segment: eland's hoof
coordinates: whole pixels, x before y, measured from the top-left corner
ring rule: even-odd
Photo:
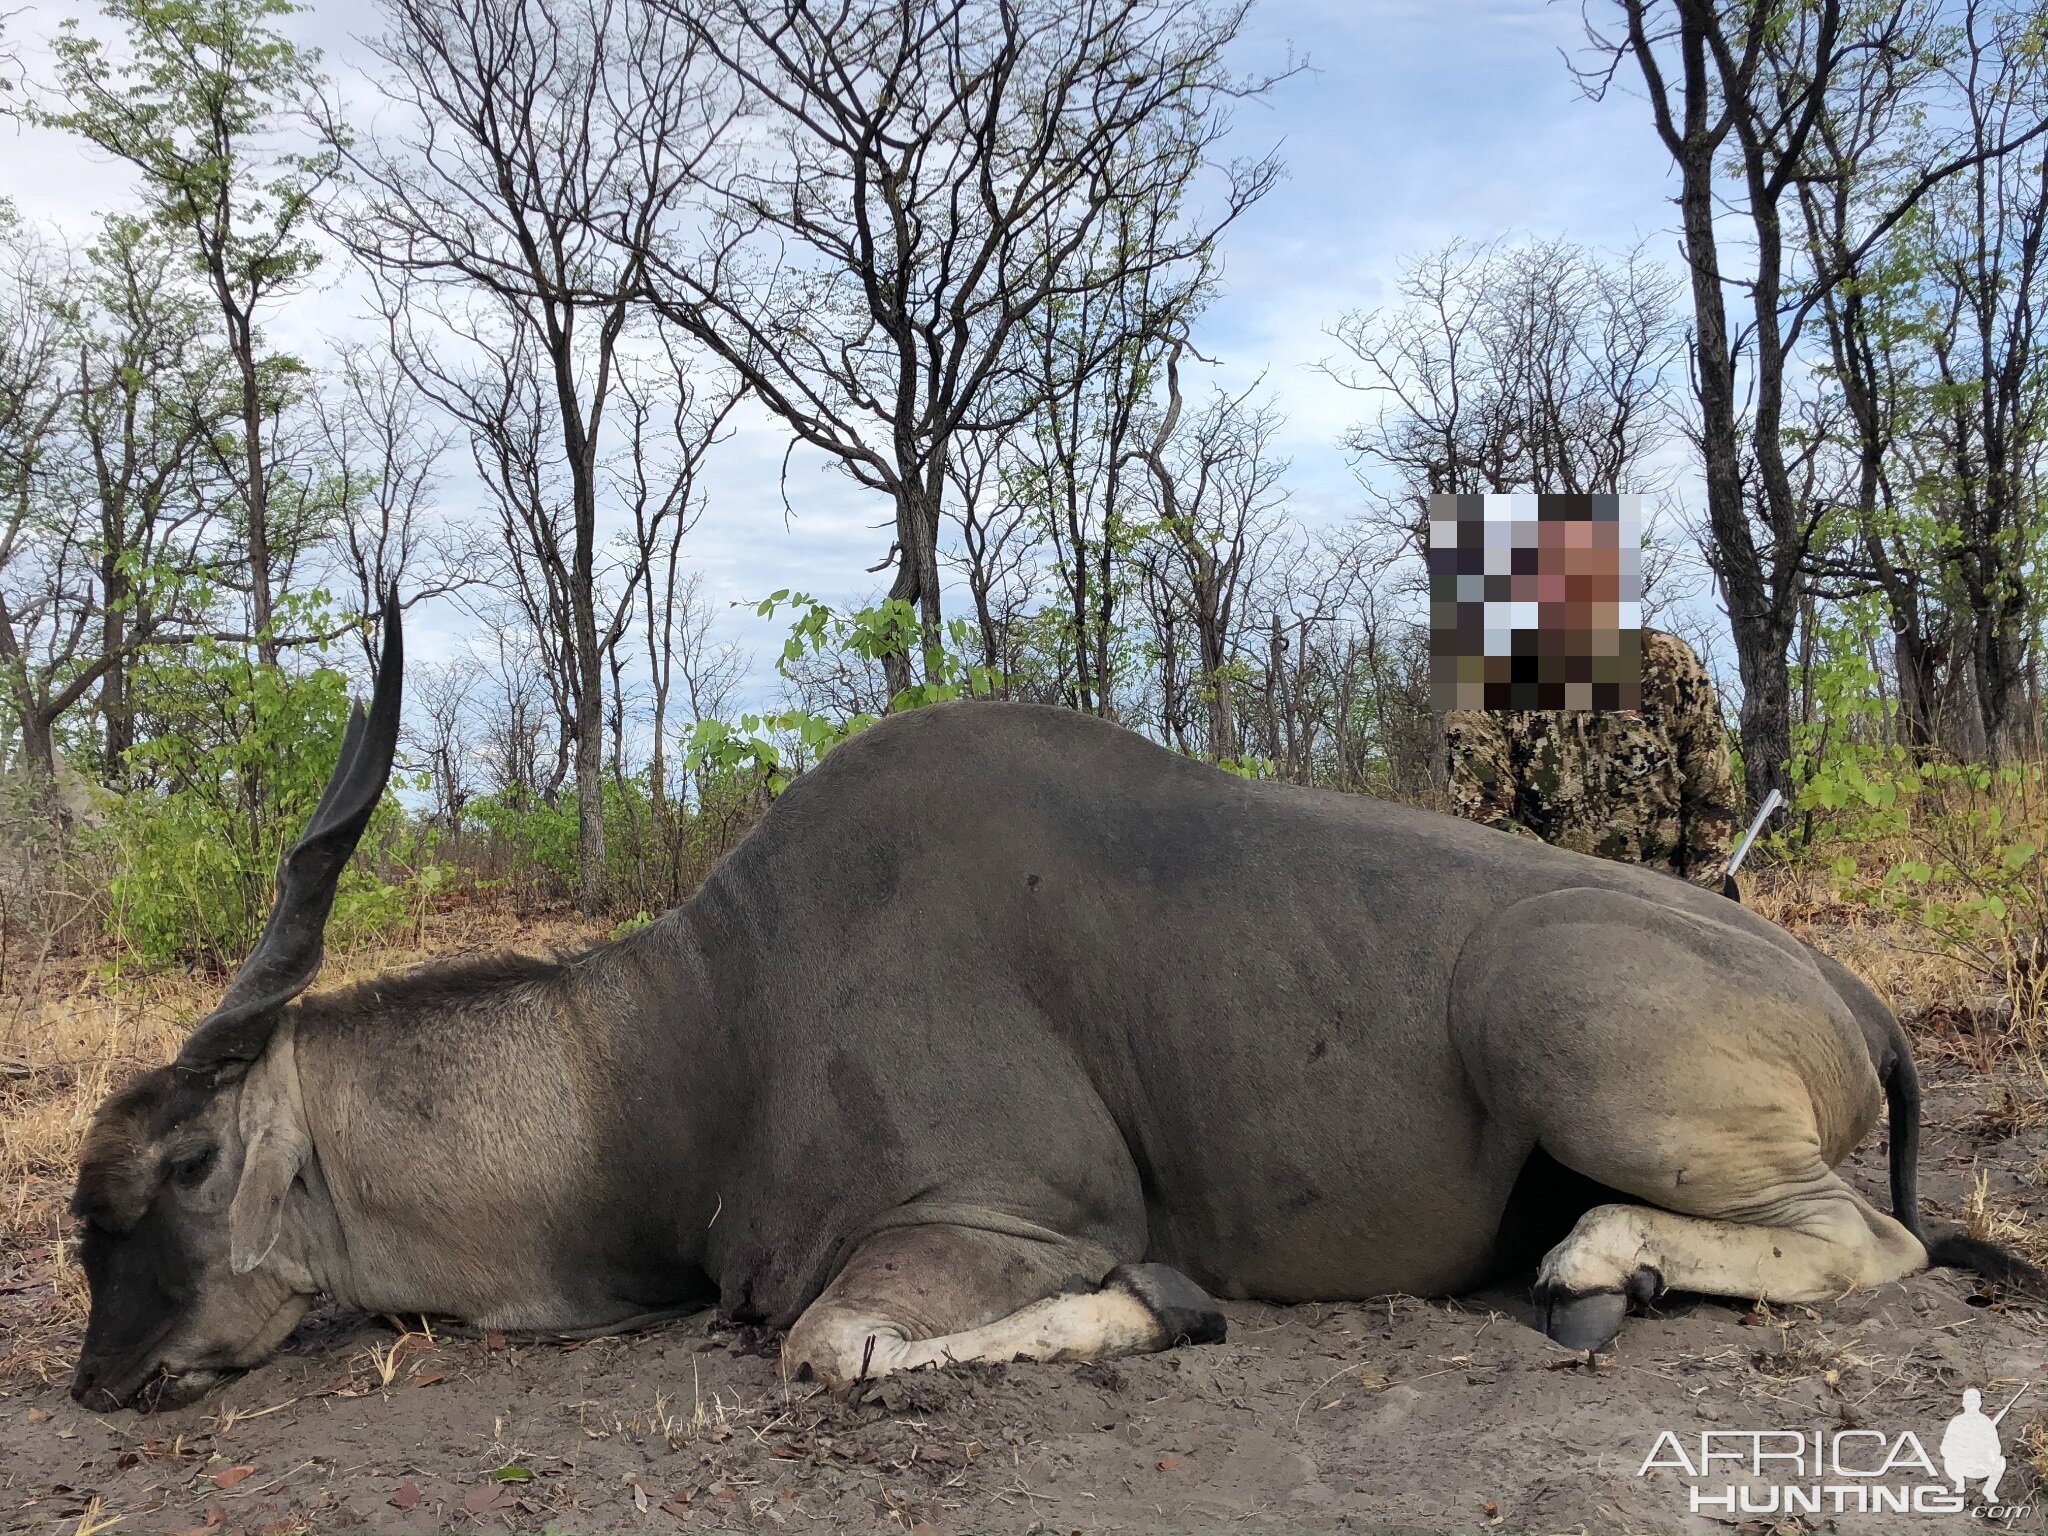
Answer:
[[[1223,1342],[1227,1334],[1227,1322],[1213,1298],[1185,1274],[1167,1265],[1154,1263],[1119,1265],[1103,1278],[1102,1288],[1120,1290],[1134,1297],[1150,1311],[1160,1330],[1159,1348]]]
[[[1545,1306],[1545,1332],[1551,1339],[1568,1349],[1592,1351],[1602,1349],[1612,1342],[1632,1305],[1645,1305],[1663,1291],[1663,1276],[1656,1267],[1644,1265],[1631,1272],[1621,1290],[1576,1292],[1539,1285],[1536,1299]]]
[[[1628,1308],[1628,1297],[1620,1292],[1595,1292],[1576,1295],[1560,1292],[1546,1298],[1544,1330],[1553,1341],[1568,1349],[1588,1351],[1603,1349],[1616,1337]]]

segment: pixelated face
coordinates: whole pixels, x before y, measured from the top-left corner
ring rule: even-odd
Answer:
[[[80,1223],[79,1255],[91,1296],[89,1319],[71,1390],[78,1402],[99,1410],[131,1406],[147,1411],[186,1404],[232,1373],[265,1359],[297,1323],[312,1298],[264,1254],[241,1273],[231,1262],[230,1223],[253,1168],[237,1114],[241,1084],[220,1088],[182,1080],[173,1068],[160,1068],[128,1085],[102,1105],[87,1136],[71,1210]]]
[[[1445,494],[1431,497],[1427,548],[1431,587],[1431,692],[1437,709],[1628,709],[1639,695],[1640,644],[1636,557],[1640,499],[1630,494]]]
[[[1572,519],[1554,524],[1563,530],[1560,558],[1564,574],[1563,628],[1573,631],[1606,630],[1616,629],[1621,595],[1621,564],[1616,522]]]

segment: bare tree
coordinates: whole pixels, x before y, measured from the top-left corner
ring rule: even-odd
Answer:
[[[626,449],[617,472],[622,499],[631,513],[632,577],[641,598],[642,629],[651,691],[651,755],[649,781],[653,815],[659,825],[666,813],[668,720],[680,648],[683,652],[684,678],[693,715],[713,675],[702,671],[704,638],[700,617],[691,611],[697,603],[697,577],[683,572],[680,559],[683,540],[702,514],[697,474],[743,392],[731,386],[696,389],[684,381],[685,360],[666,333],[661,369],[674,386],[664,390],[629,374],[622,380]]]
[[[1338,382],[1378,401],[1377,415],[1347,432],[1343,441],[1359,466],[1374,520],[1394,548],[1421,551],[1429,496],[1440,493],[1601,492],[1655,493],[1663,488],[1652,457],[1670,431],[1670,371],[1682,343],[1673,308],[1673,283],[1637,250],[1611,260],[1561,240],[1473,247],[1456,240],[1405,265],[1398,308],[1348,314],[1333,330],[1350,359],[1324,368]]]
[[[549,434],[548,454],[567,481],[565,517],[535,505],[521,508],[531,552],[547,560],[548,601],[530,607],[551,626],[549,644],[571,681],[583,907],[594,913],[604,905],[606,876],[603,815],[605,648],[598,610],[598,512],[605,414],[615,395],[621,349],[644,294],[646,254],[657,226],[676,209],[695,154],[713,137],[706,107],[693,86],[693,33],[645,7],[606,0],[388,0],[391,29],[371,46],[387,68],[379,90],[402,126],[351,139],[332,107],[325,113],[330,141],[358,191],[332,224],[353,253],[384,275],[403,305],[448,322],[466,348],[494,352],[506,366],[536,365],[546,389],[545,417],[526,415]],[[414,338],[404,355],[427,361],[420,382],[445,403],[462,392],[461,360],[443,365]]]
[[[473,693],[480,727],[478,754],[487,773],[488,792],[527,802],[551,800],[567,773],[567,743],[559,729],[559,707],[549,696],[548,669],[531,630],[504,612],[486,617],[489,646],[481,661],[482,677]]]
[[[1233,101],[1262,94],[1272,78],[1237,79],[1222,62],[1245,17],[1245,0],[1208,9],[1179,0],[912,0],[816,7],[800,0],[658,0],[731,78],[754,133],[702,167],[711,225],[664,242],[657,266],[661,307],[739,373],[800,440],[837,460],[858,483],[888,496],[894,508],[896,573],[888,596],[919,607],[930,672],[941,631],[938,549],[949,464],[960,437],[1012,427],[1031,401],[1016,382],[1016,330],[1046,306],[1126,283],[1146,267],[1194,260],[1278,175],[1271,157],[1216,166],[1217,207],[1154,245],[1081,257],[1108,210],[1130,200],[1180,205],[1192,169],[1211,164]],[[887,659],[891,692],[909,685],[910,657]]]
[[[602,654],[595,639],[595,568],[583,592],[592,617],[588,649],[580,649],[575,611],[574,495],[564,486],[544,366],[530,325],[517,316],[505,334],[487,330],[470,350],[471,366],[459,370],[422,350],[409,365],[428,383],[428,392],[466,431],[473,465],[497,516],[484,583],[499,602],[480,605],[500,634],[518,630],[526,637],[516,649],[500,643],[500,659],[515,654],[534,659],[556,718],[556,764],[545,780],[522,785],[552,801],[580,754],[591,684],[581,658],[587,654],[600,665],[595,708],[602,724]],[[502,604],[516,617],[492,612]],[[579,778],[579,824],[583,784]]]
[[[1074,259],[1081,267],[1132,266],[1122,282],[1062,296],[1027,317],[1019,336],[1021,378],[1032,408],[1006,437],[1005,487],[1035,513],[1036,531],[1050,549],[1050,569],[1064,599],[1073,677],[1068,703],[1115,718],[1121,606],[1130,585],[1127,566],[1150,510],[1143,444],[1158,422],[1157,394],[1169,348],[1183,341],[1212,290],[1214,252],[1207,247],[1175,252],[1180,191],[1138,179],[1132,192],[1114,198]]]
[[[1279,482],[1289,463],[1272,453],[1272,440],[1282,422],[1270,404],[1249,404],[1257,385],[1235,396],[1217,392],[1200,411],[1185,419],[1179,369],[1183,346],[1175,344],[1165,356],[1166,407],[1142,454],[1156,493],[1158,541],[1170,552],[1196,642],[1199,661],[1198,686],[1207,710],[1207,752],[1217,758],[1237,757],[1241,747],[1232,709],[1229,670],[1237,644],[1241,602],[1258,573],[1283,495]]]
[[[434,797],[433,819],[437,825],[451,832],[460,827],[462,814],[473,795],[471,767],[477,754],[474,698],[479,682],[479,668],[471,658],[461,657],[443,664],[416,663],[408,667],[407,684],[409,701],[403,741],[424,765]]]
[[[715,616],[713,606],[702,590],[702,573],[692,572],[683,582],[673,607],[676,669],[690,713],[690,725],[728,715],[749,663],[749,654],[736,642],[715,640],[712,633]]]
[[[1965,13],[1960,104],[1968,119],[1969,164],[1935,192],[1926,286],[1941,297],[1942,323],[1930,335],[1932,409],[1924,419],[1937,470],[1920,484],[1954,530],[1955,567],[1965,611],[1970,679],[1986,748],[1994,756],[2017,747],[2031,723],[2023,703],[2030,619],[2044,611],[2037,577],[2048,543],[2042,496],[2043,453],[2048,453],[2048,382],[2038,361],[2048,323],[2048,154],[2036,138],[2026,153],[1998,153],[2048,120],[2048,61],[2040,12],[1998,12],[1971,2]]]
[[[984,432],[962,440],[948,464],[951,493],[948,513],[959,533],[958,551],[951,559],[964,573],[982,647],[981,664],[1005,676],[1006,695],[1016,626],[1021,608],[1030,598],[1034,527],[1031,502],[1016,494],[1011,470],[1005,465],[1009,445],[1003,436]]]
[[[475,579],[472,550],[458,531],[432,518],[432,506],[439,484],[439,464],[455,434],[430,416],[429,403],[389,349],[358,343],[341,343],[333,359],[338,386],[313,398],[330,497],[336,508],[335,560],[355,593],[358,613],[374,613],[387,593],[397,588],[404,608],[458,591]],[[375,663],[376,645],[370,629],[357,631],[368,661]]]
[[[1855,246],[1832,262],[1803,269],[1785,228],[1787,195],[1812,172],[1815,134],[1831,103],[1856,92],[1859,79],[1906,67],[1914,51],[1930,44],[1931,0],[1896,0],[1861,8],[1830,0],[1790,8],[1755,0],[1614,0],[1621,31],[1611,38],[1589,20],[1587,34],[1600,63],[1579,78],[1596,100],[1630,60],[1643,81],[1657,133],[1679,170],[1682,244],[1690,270],[1695,327],[1694,366],[1713,564],[1730,616],[1743,692],[1741,720],[1744,770],[1751,801],[1789,784],[1790,696],[1787,655],[1812,573],[1814,539],[1832,501],[1807,494],[1823,482],[1811,474],[1811,432],[1788,388],[1804,328],[1817,307],[1928,193],[1957,172],[2039,139],[2048,120],[2036,120],[1988,145],[1931,118],[1922,124],[1916,169],[1869,211]],[[1731,327],[1727,289],[1747,298],[1745,319]],[[1724,153],[1732,159],[1733,178],[1721,175]]]

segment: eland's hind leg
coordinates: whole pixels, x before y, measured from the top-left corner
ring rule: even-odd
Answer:
[[[1630,1300],[1645,1300],[1666,1288],[1758,1300],[1811,1302],[1835,1299],[1850,1290],[1894,1281],[1926,1267],[1927,1256],[1921,1242],[1896,1221],[1874,1209],[1830,1171],[1822,1170],[1811,1192],[1781,1201],[1753,1218],[1696,1216],[1650,1206],[1613,1204],[1594,1207],[1542,1261],[1536,1287],[1550,1337],[1571,1348],[1598,1348],[1613,1338]]]
[[[1552,1336],[1573,1347],[1597,1347],[1612,1338],[1629,1303],[1668,1287],[1739,1297],[1818,1301],[1924,1268],[1927,1252],[1904,1226],[1871,1208],[1832,1171],[1878,1118],[1883,1094],[1859,1025],[1811,960],[1789,937],[1745,915],[1587,888],[1538,896],[1499,915],[1467,945],[1452,993],[1459,1043],[1493,1113],[1564,1166],[1645,1204],[1594,1207],[1541,1264],[1538,1285]]]

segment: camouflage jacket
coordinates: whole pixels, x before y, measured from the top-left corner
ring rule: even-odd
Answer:
[[[1677,637],[1647,628],[1643,633],[1643,708],[1639,711],[1450,711],[1445,716],[1453,808],[1462,816],[1579,852],[1663,869],[1700,885],[1719,887],[1736,833],[1736,800],[1731,780],[1729,746],[1716,692],[1697,656]]]

